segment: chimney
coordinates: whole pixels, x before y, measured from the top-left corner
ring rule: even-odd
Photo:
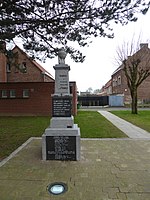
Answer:
[[[148,49],[148,43],[141,43],[140,45],[140,49],[144,47],[147,47]]]
[[[7,59],[5,55],[6,47],[6,43],[4,41],[0,41],[0,82],[7,82],[7,78],[6,65]]]

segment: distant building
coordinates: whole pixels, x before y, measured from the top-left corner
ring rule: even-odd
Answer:
[[[127,85],[127,82],[125,74],[123,69],[123,65],[116,69],[112,75],[112,94],[120,94],[124,95],[124,102],[127,103],[131,103],[131,98],[130,91]],[[142,58],[141,64],[141,68],[146,65],[143,63],[147,62],[147,67],[149,67],[150,69],[150,49],[148,48],[148,44],[141,44],[141,47],[139,51],[138,51],[133,55],[129,57],[128,56],[128,60],[131,60],[133,56],[137,55],[136,56],[136,59],[138,59],[138,57]],[[145,79],[139,87],[138,90],[138,101],[141,102],[146,101],[150,101],[150,76],[146,79]],[[147,54],[149,58],[148,61],[144,59],[147,59]]]
[[[100,95],[103,96],[107,96],[112,94],[112,79],[111,79],[102,87]]]
[[[113,73],[110,80],[103,86],[102,90],[105,96],[106,95],[117,95],[124,96],[124,103],[128,103],[127,104],[131,103],[131,98],[130,91],[127,84],[127,80],[123,69],[123,64],[117,68]],[[138,102],[150,102],[150,76],[146,79],[145,79],[139,87],[138,90]],[[150,49],[148,48],[148,44],[141,44],[140,47],[141,47],[139,51],[138,51],[133,55],[127,58],[129,60],[133,58],[131,57],[136,55],[136,58],[140,57],[141,58],[142,58],[141,64],[141,68],[143,67],[142,63],[143,63],[147,62],[147,67],[149,67],[150,69]],[[146,61],[148,60],[144,60],[148,57],[149,57],[148,62]]]
[[[91,92],[80,92],[81,97],[82,96],[86,96],[91,94]]]

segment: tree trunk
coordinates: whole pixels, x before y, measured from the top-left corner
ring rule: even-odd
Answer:
[[[132,112],[130,113],[134,114],[138,114],[137,105],[137,89],[135,89],[132,93],[131,98],[132,96]]]

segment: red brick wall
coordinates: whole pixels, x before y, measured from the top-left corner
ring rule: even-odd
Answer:
[[[127,84],[127,82],[124,71],[123,70],[119,70],[119,71],[112,75],[112,93],[115,94],[122,94],[126,93],[124,94],[128,95],[130,94]],[[117,80],[117,81],[116,85],[113,85],[113,80]],[[118,78],[119,76],[121,80],[120,81],[121,84],[118,84]]]
[[[124,94],[124,101],[127,102],[131,102],[131,97],[129,87],[128,89],[126,78],[123,70],[121,70],[119,71],[111,77],[113,78],[111,79],[117,79],[118,76],[121,76],[121,85],[112,86],[113,90],[113,94]],[[150,76],[145,80],[144,80],[142,84],[139,86],[138,91],[138,101],[149,100],[150,100]]]
[[[0,53],[0,82],[6,82],[7,81],[6,70],[6,58],[4,54],[2,53]]]
[[[14,62],[16,63],[14,64],[11,64],[11,70],[8,74],[7,72],[8,82],[43,82],[44,76],[42,75],[40,70],[36,67],[34,65],[31,61],[26,55],[26,54],[21,52],[20,50],[16,48],[13,52],[18,52],[18,56]],[[26,63],[27,69],[26,73],[24,73],[17,69],[17,68],[15,64],[19,64],[22,64],[24,62]]]
[[[148,78],[144,80],[142,84],[139,86],[138,91],[138,96],[141,101],[145,100],[149,100],[150,102],[150,75]]]
[[[54,94],[54,82],[30,82],[22,83],[24,82],[20,82],[16,83],[0,83],[0,114],[1,116],[6,115],[30,115],[47,116],[51,116],[52,110],[52,100],[51,95]],[[74,82],[71,83],[73,98],[73,115],[77,114],[76,113],[76,99],[77,99],[75,90],[76,86]],[[29,91],[29,98],[23,98],[23,89],[28,89]],[[10,98],[9,93],[10,90],[15,90],[16,92],[16,97],[14,98]],[[7,90],[7,98],[2,98],[2,90]]]

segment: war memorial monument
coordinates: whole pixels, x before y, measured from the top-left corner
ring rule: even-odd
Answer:
[[[42,159],[45,160],[63,160],[65,161],[70,160],[75,161],[80,160],[80,129],[77,124],[74,124],[74,118],[72,115],[72,95],[70,94],[69,79],[69,72],[70,68],[71,67],[66,64],[65,63],[66,53],[64,49],[63,48],[59,50],[58,55],[58,62],[59,63],[54,66],[55,72],[55,92],[52,96],[52,117],[50,123],[50,127],[47,128],[42,136]]]

